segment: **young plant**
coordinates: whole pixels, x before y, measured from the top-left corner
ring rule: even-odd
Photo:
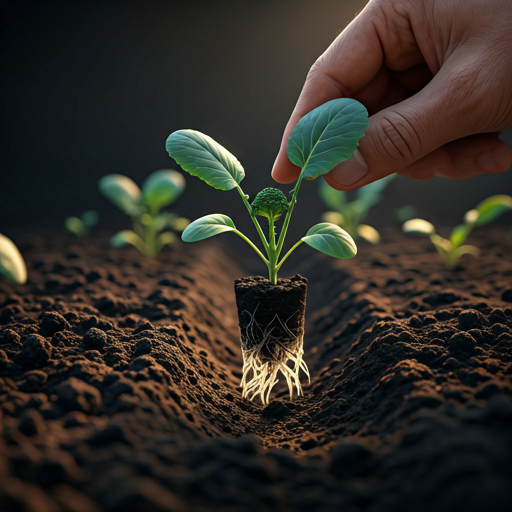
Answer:
[[[322,220],[338,225],[345,230],[356,240],[361,238],[373,244],[378,244],[380,241],[380,235],[376,229],[366,224],[361,223],[365,218],[369,210],[381,200],[383,189],[397,176],[394,174],[360,188],[355,192],[356,196],[355,200],[349,201],[347,192],[335,190],[331,187],[323,180],[319,183],[319,195],[327,207],[331,208],[332,211],[325,212],[322,216]]]
[[[99,189],[103,195],[113,203],[122,211],[131,217],[133,225],[133,230],[122,230],[112,237],[111,244],[115,249],[130,244],[137,248],[145,257],[154,258],[165,245],[174,242],[177,238],[173,232],[165,229],[182,232],[189,223],[188,219],[179,216],[168,212],[159,212],[162,208],[171,204],[183,193],[185,186],[185,180],[181,174],[173,170],[160,170],[152,173],[144,182],[141,191],[135,182],[123,175],[117,174],[110,174],[102,177],[99,182]]]
[[[463,223],[455,227],[452,231],[449,239],[444,238],[437,234],[434,226],[428,221],[421,219],[411,219],[404,223],[402,228],[404,233],[429,236],[447,269],[453,269],[461,256],[465,254],[470,254],[478,258],[480,250],[476,247],[471,245],[462,245],[475,226],[480,226],[488,224],[504,213],[508,211],[512,210],[512,197],[507,195],[500,194],[488,198],[479,203],[474,209],[470,210],[465,214]]]
[[[24,284],[27,279],[27,273],[25,263],[23,258],[16,246],[11,240],[0,233],[0,274],[3,275],[17,284]]]
[[[300,167],[301,171],[289,201],[279,189],[267,188],[258,193],[251,204],[240,184],[246,174],[240,163],[231,153],[208,136],[193,130],[180,130],[173,133],[167,138],[166,147],[169,154],[186,172],[198,177],[214,188],[224,190],[236,189],[254,224],[263,248],[263,252],[247,237],[236,228],[232,219],[222,214],[210,214],[194,221],[183,232],[182,239],[187,242],[199,241],[224,232],[233,232],[247,242],[267,267],[269,283],[277,285],[277,274],[286,259],[303,242],[320,251],[337,258],[351,258],[356,255],[357,249],[352,237],[337,225],[325,222],[314,226],[281,257],[288,227],[303,179],[313,179],[328,172],[338,164],[352,156],[365,129],[368,125],[368,115],[364,107],[355,100],[345,98],[330,101],[309,113],[299,121],[288,140],[287,153],[292,163]],[[285,375],[291,392],[294,383],[299,394],[298,371],[306,366],[302,359],[302,338],[299,343],[289,343],[289,349],[281,351],[279,356],[261,357],[265,342],[253,345],[258,348],[249,354],[242,339],[244,362],[244,375],[242,382],[245,397],[250,392],[255,396],[259,394],[263,402],[267,401],[278,370]],[[264,233],[257,216],[265,217],[268,221],[268,238]],[[276,228],[276,220],[285,216],[279,234]],[[286,364],[289,358],[296,363],[292,371]],[[271,338],[267,325],[259,329]],[[249,369],[253,372],[252,379],[248,378]]]
[[[95,226],[98,222],[99,218],[98,213],[94,210],[89,210],[82,213],[80,217],[72,216],[66,218],[64,223],[65,229],[69,232],[74,234],[80,238],[85,238],[89,235],[90,229]]]

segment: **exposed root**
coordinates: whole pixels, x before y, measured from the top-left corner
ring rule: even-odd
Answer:
[[[241,383],[243,397],[252,400],[258,395],[265,406],[269,403],[270,393],[278,381],[277,376],[279,372],[284,374],[292,400],[294,387],[298,396],[303,395],[298,373],[302,370],[307,376],[310,382],[310,375],[306,364],[302,357],[304,353],[303,346],[303,335],[297,336],[290,330],[285,323],[276,315],[270,324],[263,329],[255,320],[254,315],[246,311],[251,319],[245,333],[242,334],[243,372]],[[272,335],[277,326],[281,326],[279,337]],[[284,331],[286,337],[282,336]],[[292,366],[288,364],[291,360]]]

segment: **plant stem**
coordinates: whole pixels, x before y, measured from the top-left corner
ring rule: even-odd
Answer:
[[[277,270],[276,266],[278,255],[276,249],[275,230],[274,223],[274,219],[272,216],[269,220],[269,247],[268,251],[269,262],[268,266],[269,272],[269,281],[273,284],[277,284]]]
[[[278,259],[283,246],[287,230],[289,225],[292,212],[295,205],[298,193],[303,177],[303,172],[307,164],[307,161],[303,169],[302,169],[296,185],[294,189],[292,198],[290,206],[286,214],[281,233],[280,234],[276,251],[277,251],[277,259]]]
[[[239,185],[237,185],[237,189],[247,209],[254,224],[262,242],[265,249],[268,255],[269,244],[267,241],[259,223],[253,213],[251,206],[248,201],[245,195]]]
[[[269,262],[257,247],[252,243],[250,239],[249,239],[242,233],[236,229],[233,230],[234,234],[235,233],[248,243],[253,249],[257,253],[267,266],[268,267],[269,266]]]

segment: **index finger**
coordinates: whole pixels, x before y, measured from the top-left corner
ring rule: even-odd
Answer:
[[[287,155],[287,145],[288,139],[296,125],[303,116],[315,108],[333,99],[353,96],[358,91],[370,82],[377,74],[383,62],[383,54],[377,31],[372,23],[365,20],[368,10],[368,5],[344,30],[314,64],[309,72],[299,98],[285,129],[279,152],[272,171],[272,176],[275,181],[285,184],[296,180],[300,173],[300,169],[291,163]]]

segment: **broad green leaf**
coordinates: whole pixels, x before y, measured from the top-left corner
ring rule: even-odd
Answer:
[[[484,225],[489,223],[504,213],[512,209],[512,197],[504,194],[498,194],[490,197],[484,200],[477,205],[476,208],[480,215],[476,221],[476,225]]]
[[[370,243],[375,245],[380,243],[381,239],[380,235],[376,229],[371,226],[364,224],[362,224],[357,227],[357,235]]]
[[[321,217],[324,222],[330,223],[343,227],[345,223],[345,219],[343,215],[341,213],[334,211],[329,211],[324,213],[323,213]]]
[[[318,250],[333,257],[345,259],[352,258],[357,254],[357,248],[355,243],[351,236],[337,225],[326,223],[322,223],[312,227],[302,239],[305,243]]]
[[[182,240],[186,242],[193,242],[205,239],[227,231],[233,231],[236,229],[232,220],[227,216],[220,214],[211,214],[198,219],[191,223],[182,233]]]
[[[101,193],[125,213],[132,216],[137,214],[141,195],[141,191],[134,181],[124,175],[116,174],[110,174],[102,177],[99,181],[98,185]]]
[[[194,130],[179,130],[171,134],[166,141],[166,148],[169,154],[186,172],[201,179],[214,188],[224,190],[234,189],[245,177],[245,173],[239,161],[228,151],[210,137]]]
[[[288,140],[287,149],[288,157],[292,163],[304,169],[303,174],[304,178],[314,178],[330,171],[338,164],[352,156],[369,123],[368,114],[364,106],[355,100],[347,98],[342,98],[329,101],[305,115],[297,124]]]
[[[4,276],[18,284],[24,284],[27,279],[27,273],[25,264],[22,256],[14,243],[4,235],[0,234],[0,274]]]
[[[396,174],[392,174],[388,176],[376,181],[362,187],[357,190],[357,199],[363,203],[366,210],[368,210],[376,204],[382,199],[382,193],[389,183],[395,179],[397,175]]]
[[[137,248],[142,254],[146,254],[147,247],[144,241],[134,232],[130,230],[122,230],[113,236],[110,241],[111,246],[115,248],[120,248],[126,245],[130,244]]]
[[[86,210],[88,211],[83,212],[81,216],[81,219],[88,228],[95,226],[98,223],[99,217],[98,213],[94,210]]]
[[[72,216],[65,219],[64,224],[67,231],[76,235],[80,237],[87,235],[89,230],[87,226],[79,217]]]
[[[334,210],[339,210],[347,201],[347,196],[346,192],[342,191],[338,191],[333,188],[329,185],[322,179],[319,184],[319,194],[326,206]]]
[[[411,234],[415,234],[431,236],[435,234],[435,229],[433,225],[429,222],[425,220],[421,219],[411,219],[403,224],[402,229],[404,233]]]
[[[472,228],[472,224],[462,224],[455,227],[452,231],[450,237],[450,241],[453,248],[459,247],[465,240],[469,234]]]
[[[159,209],[173,203],[183,192],[186,184],[183,176],[178,171],[164,169],[153,172],[144,182],[142,188],[142,194],[144,202],[153,209]]]

